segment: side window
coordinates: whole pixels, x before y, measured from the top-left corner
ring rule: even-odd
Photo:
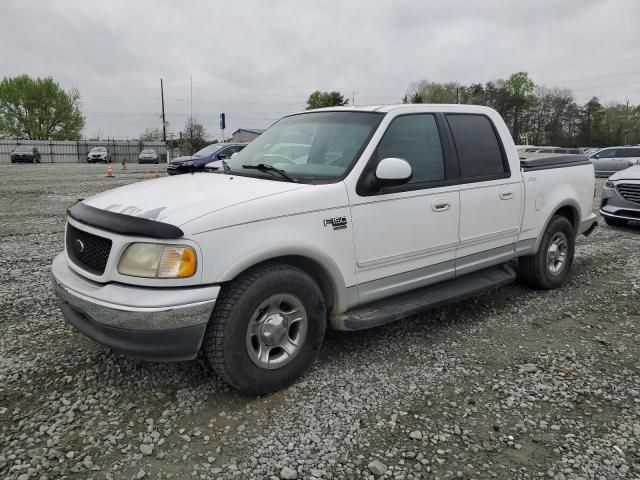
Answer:
[[[622,150],[618,156],[621,157],[629,158],[634,157],[639,157],[640,155],[640,149],[634,148],[630,148]]]
[[[392,121],[377,148],[379,160],[390,157],[405,159],[411,166],[413,174],[410,184],[442,180],[445,178],[444,160],[440,138],[435,118],[432,114],[412,114],[398,117]]]
[[[607,149],[602,151],[597,154],[599,158],[613,158],[617,156],[617,152],[616,149]]]
[[[494,176],[504,177],[509,172],[508,165],[503,157],[498,139],[489,119],[485,115],[462,114],[447,114],[446,116],[452,132],[460,164],[462,176],[466,178]]]

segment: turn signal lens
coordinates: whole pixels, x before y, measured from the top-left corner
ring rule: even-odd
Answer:
[[[612,181],[608,180],[607,180],[605,184],[605,187],[608,188],[614,188],[614,185]]]
[[[118,272],[123,275],[147,278],[186,278],[194,275],[197,268],[197,262],[195,250],[188,246],[154,244],[148,243],[136,243],[129,245],[121,257],[118,266]]]
[[[165,247],[162,255],[158,269],[158,278],[185,278],[190,277],[196,272],[196,256],[193,249],[189,247],[183,247],[172,246]]]

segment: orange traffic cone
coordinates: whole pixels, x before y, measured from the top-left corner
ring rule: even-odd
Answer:
[[[106,173],[105,177],[114,177],[112,167],[109,165],[107,169],[107,173]]]
[[[155,168],[155,178],[160,178],[160,175],[159,168],[157,165]]]

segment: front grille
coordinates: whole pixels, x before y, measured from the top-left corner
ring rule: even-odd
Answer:
[[[66,237],[66,247],[69,258],[76,264],[87,271],[96,275],[103,275],[112,245],[112,240],[102,237],[80,230],[68,223]]]
[[[623,184],[625,183],[617,185],[617,188],[622,197],[627,201],[640,204],[640,184]]]

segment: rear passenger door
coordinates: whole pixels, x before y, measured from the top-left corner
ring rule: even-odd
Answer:
[[[450,129],[461,170],[460,201],[460,224],[459,245],[456,256],[456,275],[460,275],[507,261],[514,256],[515,244],[520,227],[522,203],[522,188],[519,172],[511,172],[507,156],[494,125],[488,116],[481,114],[469,114],[447,113],[445,116]]]

